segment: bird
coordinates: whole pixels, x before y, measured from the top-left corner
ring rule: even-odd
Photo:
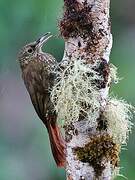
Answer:
[[[37,114],[47,129],[49,136],[52,153],[57,166],[62,168],[65,167],[65,159],[66,155],[65,150],[65,141],[60,130],[60,128],[57,123],[57,115],[52,102],[51,101],[51,90],[55,82],[56,74],[54,70],[57,66],[58,62],[56,60],[51,54],[43,52],[42,49],[43,46],[52,36],[50,32],[47,32],[41,37],[37,39],[37,40],[26,45],[22,48],[21,49],[19,53],[18,58],[21,70],[22,70],[22,78],[24,81],[24,83],[28,92],[33,105]]]

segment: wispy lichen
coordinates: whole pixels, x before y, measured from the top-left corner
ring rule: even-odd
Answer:
[[[104,115],[106,119],[107,123],[108,124],[107,129],[109,133],[110,134],[111,134],[115,142],[122,145],[122,144],[126,144],[127,138],[128,140],[129,133],[131,130],[132,124],[131,120],[133,115],[132,114],[133,106],[129,104],[125,101],[121,99],[119,100],[116,98],[109,98],[106,108],[104,112]]]
[[[120,78],[118,77],[117,68],[116,66],[111,63],[110,66],[110,74],[111,82],[117,84],[119,82]]]
[[[53,87],[52,94],[52,101],[55,107],[55,109],[58,115],[58,120],[64,120],[64,124],[69,124],[72,122],[78,121],[82,116],[84,120],[84,117],[88,122],[90,127],[92,127],[96,125],[96,119],[97,119],[99,115],[100,105],[100,95],[96,84],[98,80],[98,82],[103,79],[101,77],[95,69],[97,66],[97,64],[94,65],[90,64],[84,64],[82,60],[71,60],[64,71],[60,71],[58,75],[59,77],[57,84]]]
[[[120,169],[122,168],[118,167],[115,167],[112,171],[112,175],[111,180],[113,180],[117,178],[118,177],[120,177],[124,180],[124,179],[127,180],[129,179],[125,176],[121,174],[120,173]]]

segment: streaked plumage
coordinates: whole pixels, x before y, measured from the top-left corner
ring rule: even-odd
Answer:
[[[42,121],[46,127],[48,131],[53,155],[56,162],[59,167],[63,167],[65,164],[65,143],[61,135],[61,133],[56,121],[57,117],[56,113],[55,113],[53,105],[50,99],[50,95],[51,89],[54,84],[55,79],[54,68],[56,68],[57,64],[55,58],[51,55],[47,53],[43,53],[41,49],[43,44],[44,43],[52,36],[47,33],[36,41],[27,45],[23,47],[19,54],[19,60],[22,71],[22,77],[24,81],[26,87],[28,91],[33,105],[39,117]]]

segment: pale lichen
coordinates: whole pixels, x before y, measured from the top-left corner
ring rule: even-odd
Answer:
[[[123,179],[128,180],[128,178],[122,174],[120,174],[120,170],[123,169],[119,167],[115,167],[112,171],[112,175],[111,180],[113,180],[117,178],[117,177],[121,177]]]
[[[130,130],[131,132],[132,124],[131,120],[133,115],[132,112],[132,110],[134,110],[133,106],[129,104],[124,100],[120,99],[120,100],[116,98],[109,98],[108,102],[105,109],[104,113],[103,113],[105,118],[107,122],[107,130],[112,137],[113,137],[114,141],[115,142],[121,145],[126,144],[127,139],[128,139],[129,134]]]
[[[121,175],[119,174],[120,170],[120,167],[116,167],[113,169],[112,167],[112,175],[111,180],[114,180],[117,176]]]
[[[117,84],[119,82],[120,78],[118,76],[117,67],[111,63],[110,66],[110,76],[111,82]]]
[[[58,116],[58,120],[62,121],[63,120],[64,120],[64,124],[70,124],[71,122],[75,122],[82,118],[87,120],[90,127],[92,127],[96,125],[96,119],[98,118],[100,109],[100,94],[97,85],[96,86],[97,82],[102,81],[101,74],[100,76],[96,70],[95,70],[98,66],[98,64],[86,64],[81,60],[75,59],[77,60],[71,60],[68,64],[64,70],[57,71],[58,75],[58,80],[56,84],[53,88],[51,95],[51,98]]]

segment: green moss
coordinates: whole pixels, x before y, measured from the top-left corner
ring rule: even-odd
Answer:
[[[90,138],[90,142],[83,147],[78,147],[74,149],[74,152],[77,156],[79,160],[85,163],[88,163],[93,167],[97,177],[101,176],[102,173],[105,168],[105,164],[106,162],[110,162],[113,168],[117,167],[118,165],[119,159],[119,155],[120,147],[116,144],[113,141],[112,137],[111,137],[107,134],[103,133],[105,134],[93,136]],[[104,164],[103,162],[104,159]]]

